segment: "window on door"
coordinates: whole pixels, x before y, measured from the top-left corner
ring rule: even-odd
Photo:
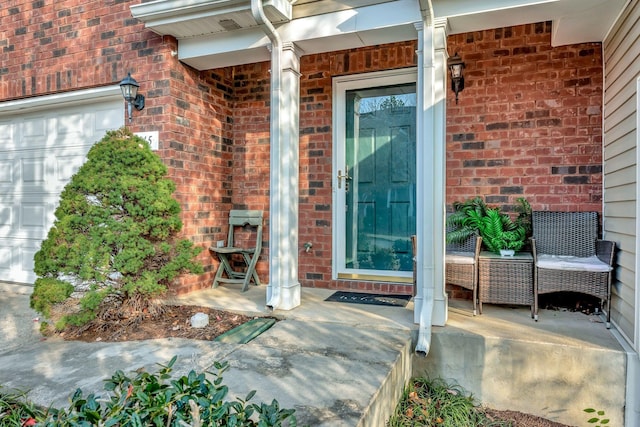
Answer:
[[[413,266],[411,238],[416,229],[416,95],[415,74],[406,73],[363,78],[337,82],[336,104],[335,177],[334,181],[336,221],[334,241],[336,245],[336,256],[334,262],[339,278],[368,279],[409,282]]]

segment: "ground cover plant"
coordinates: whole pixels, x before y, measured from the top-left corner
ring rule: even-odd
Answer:
[[[5,391],[0,384],[0,427],[19,427],[27,425],[33,425],[36,418],[44,416],[45,411],[28,401],[25,394],[20,392]]]
[[[130,377],[122,371],[117,371],[104,384],[105,395],[90,394],[85,396],[82,390],[76,390],[67,409],[45,409],[34,407],[20,394],[0,392],[0,427],[19,426],[64,427],[79,426],[123,426],[211,427],[215,426],[264,427],[296,426],[295,410],[280,408],[278,401],[274,399],[271,403],[250,403],[256,392],[251,392],[244,398],[228,399],[228,387],[223,384],[223,374],[229,364],[217,362],[213,365],[217,372],[199,373],[192,371],[187,375],[177,378],[171,375],[172,367],[177,360],[175,356],[167,365],[162,365],[157,373],[138,372],[135,377]]]
[[[0,427],[26,426],[109,425],[137,425],[143,418],[131,418],[131,411],[138,411],[147,421],[145,425],[158,425],[148,418],[152,414],[158,417],[156,421],[178,426],[235,426],[263,427],[296,426],[295,410],[280,409],[278,402],[256,404],[250,403],[253,393],[243,399],[223,401],[228,391],[222,382],[222,374],[228,365],[218,363],[214,365],[218,370],[212,382],[202,375],[192,372],[181,378],[168,379],[175,358],[170,363],[155,374],[140,373],[134,378],[129,378],[119,370],[105,384],[105,389],[112,393],[106,398],[99,398],[94,395],[84,396],[80,390],[76,391],[69,408],[60,410],[39,408],[30,403],[22,393],[7,392],[0,387]],[[477,406],[471,396],[467,395],[461,387],[453,386],[442,380],[433,380],[424,377],[414,379],[406,389],[392,416],[385,425],[389,427],[446,426],[465,427],[469,426],[553,427],[567,427],[563,424],[516,411],[501,411]],[[604,413],[590,409],[584,409],[589,418],[584,425],[607,425],[609,420],[600,418]],[[200,424],[193,419],[193,414],[211,414],[211,408],[218,408],[220,418],[214,422],[198,415]],[[254,417],[250,420],[245,419],[247,414]]]
[[[458,427],[566,427],[565,425],[536,416],[516,411],[500,411],[479,406],[472,396],[461,387],[441,379],[432,379],[425,377],[419,377],[413,379],[405,389],[394,413],[387,422],[386,427],[423,427],[427,426]]]
[[[56,219],[40,249],[34,256],[36,279],[30,306],[54,322],[56,330],[63,330],[70,326],[81,327],[98,318],[103,323],[110,321],[135,323],[143,315],[158,309],[154,298],[163,294],[173,279],[184,272],[201,273],[203,268],[193,260],[201,248],[194,247],[190,241],[178,237],[182,226],[179,203],[173,198],[175,183],[167,177],[167,168],[144,140],[123,129],[111,131],[89,151],[86,162],[65,186],[55,213]]]
[[[472,397],[467,395],[460,387],[448,384],[443,380],[439,379],[415,378],[405,390],[402,399],[388,423],[388,427],[427,426],[460,427],[490,426],[494,427],[511,425],[499,421],[493,422],[481,411],[477,409]]]

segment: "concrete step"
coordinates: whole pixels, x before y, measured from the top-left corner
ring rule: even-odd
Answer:
[[[26,391],[31,400],[43,406],[68,407],[70,397],[78,387],[85,393],[104,395],[103,382],[119,369],[132,376],[140,369],[156,373],[159,364],[167,364],[173,356],[179,356],[173,371],[175,375],[186,375],[191,369],[197,372],[216,371],[213,367],[215,361],[229,361],[230,368],[223,375],[223,381],[229,388],[229,398],[244,398],[251,390],[257,390],[252,402],[270,402],[275,398],[283,408],[295,408],[299,425],[323,427],[376,427],[384,425],[395,408],[404,386],[411,379],[412,328],[388,328],[381,322],[373,326],[355,313],[328,311],[336,321],[321,317],[309,316],[302,319],[284,319],[246,344],[173,339],[109,343],[105,342],[92,343],[65,341],[58,338],[44,340],[38,334],[33,321],[34,313],[28,308],[30,289],[5,285],[0,288],[0,323],[3,327],[0,339],[0,384],[5,388]],[[351,308],[338,304],[339,308],[347,311]]]
[[[540,416],[569,425],[584,425],[588,417],[583,410],[589,408],[604,410],[611,425],[624,426],[626,367],[626,353],[598,316],[572,312],[540,311],[540,322],[531,321],[528,307],[515,308],[492,306],[485,306],[483,315],[473,317],[469,311],[450,309],[449,323],[443,328],[434,328],[431,353],[425,358],[414,358],[413,374],[454,380],[485,405],[496,409],[515,410]]]
[[[223,374],[223,383],[229,387],[229,399],[244,398],[252,389],[257,391],[252,403],[278,401],[281,408],[295,408],[298,425],[325,427],[381,427],[391,414],[411,376],[411,337],[409,332],[356,328],[334,323],[316,323],[283,320],[247,344],[230,344],[180,339],[171,339],[110,343],[92,343],[51,340],[32,343],[0,353],[0,382],[5,390],[12,389],[27,391],[29,399],[42,406],[68,407],[70,397],[78,387],[86,394],[105,395],[103,380],[110,377],[117,369],[135,377],[135,371],[157,372],[158,364],[166,364],[175,355],[179,358],[174,366],[174,375],[187,375],[191,369],[197,372],[214,371],[213,364],[217,361],[227,361],[231,367]]]
[[[413,355],[417,332],[413,320],[413,303],[404,308],[337,303],[323,301],[332,291],[319,289],[303,289],[302,305],[292,311],[271,313],[264,307],[265,295],[263,287],[253,287],[245,293],[228,286],[195,293],[176,299],[176,303],[208,306],[259,315],[276,315],[284,319],[246,345],[173,339],[123,343],[76,343],[51,340],[41,341],[33,322],[34,313],[28,308],[30,289],[4,284],[0,289],[0,384],[30,391],[29,396],[39,404],[64,406],[77,386],[88,392],[102,390],[102,381],[118,369],[133,371],[142,367],[151,372],[178,354],[175,372],[182,375],[193,369],[200,372],[211,369],[215,361],[229,360],[230,368],[223,376],[233,395],[243,397],[251,390],[257,390],[255,402],[277,399],[282,407],[296,409],[299,425],[343,427],[381,427],[394,410],[404,387],[412,376],[442,377],[457,382],[484,404],[497,409],[510,409],[538,415],[570,425],[585,425],[584,409],[590,407],[605,411],[611,425],[623,426],[627,361],[625,351],[597,316],[541,310],[538,322],[532,321],[528,307],[511,307],[485,304],[482,316],[472,316],[470,301],[451,301],[447,326],[433,328],[431,351],[425,359]]]

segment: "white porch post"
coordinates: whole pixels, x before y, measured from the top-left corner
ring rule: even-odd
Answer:
[[[290,310],[300,305],[300,284],[298,278],[298,233],[299,165],[299,98],[300,86],[299,59],[302,52],[292,43],[283,43],[281,54],[281,70],[280,75],[279,96],[272,96],[271,118],[278,117],[279,131],[272,132],[271,145],[270,229],[269,242],[269,283],[267,287],[267,305],[274,309]],[[274,108],[279,108],[279,114],[273,115]]]
[[[448,302],[444,287],[444,219],[445,197],[445,148],[446,126],[445,118],[446,62],[447,58],[446,45],[446,20],[438,20],[429,25],[422,23],[415,24],[418,31],[418,89],[417,152],[417,191],[420,196],[417,199],[417,293],[415,299],[414,321],[420,325],[416,352],[425,355],[430,351],[431,325],[444,326],[447,320]]]

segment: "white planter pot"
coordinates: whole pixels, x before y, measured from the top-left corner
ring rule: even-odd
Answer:
[[[505,257],[508,256],[514,256],[515,252],[514,250],[508,250],[506,249],[502,250],[501,248],[500,252],[501,256]]]

